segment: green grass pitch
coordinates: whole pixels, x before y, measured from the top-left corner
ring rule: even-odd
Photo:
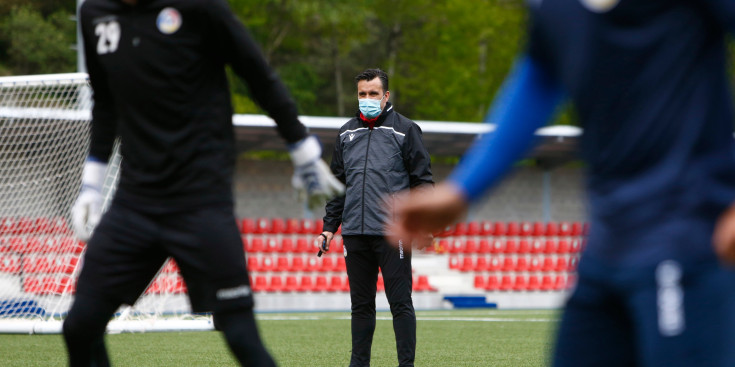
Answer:
[[[466,310],[417,311],[417,342],[416,365],[424,367],[533,366],[545,366],[551,351],[558,315],[558,311],[495,310],[476,309]],[[281,367],[317,367],[348,366],[350,353],[350,321],[348,312],[330,312],[326,313],[263,313],[257,315],[261,332],[267,346]],[[116,366],[238,366],[226,348],[224,340],[218,332],[183,332],[179,333],[109,334],[106,340],[112,364]],[[58,335],[0,335],[0,367],[66,366],[66,357],[62,337]],[[380,312],[378,318],[372,350],[372,367],[397,366],[393,331],[390,313]]]

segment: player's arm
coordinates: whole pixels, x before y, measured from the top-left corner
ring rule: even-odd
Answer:
[[[103,199],[101,193],[108,161],[111,154],[116,134],[116,117],[113,97],[103,69],[98,60],[94,28],[86,14],[88,8],[83,4],[80,10],[81,25],[86,65],[89,79],[93,92],[94,104],[92,110],[90,147],[89,154],[84,164],[82,175],[82,187],[79,195],[72,209],[72,226],[78,238],[84,241],[88,240],[100,218]]]
[[[469,149],[464,158],[450,176],[447,181],[437,186],[431,195],[414,195],[410,201],[400,203],[396,208],[397,221],[391,228],[391,232],[398,238],[412,238],[426,231],[434,232],[443,228],[457,220],[465,213],[469,203],[478,200],[486,190],[493,186],[532,145],[535,130],[545,124],[552,116],[563,95],[561,86],[547,70],[532,58],[525,56],[518,61],[493,104],[489,115],[489,121],[497,124],[496,131],[483,136]]]

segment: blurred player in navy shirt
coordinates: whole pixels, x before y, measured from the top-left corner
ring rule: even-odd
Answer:
[[[528,47],[515,66],[493,106],[488,121],[499,124],[497,131],[478,140],[449,178],[430,195],[418,195],[396,207],[398,221],[392,226],[397,238],[438,230],[462,217],[469,204],[480,198],[532,144],[535,130],[547,122],[565,96],[573,101],[584,129],[580,149],[586,165],[590,228],[588,243],[580,261],[578,283],[564,311],[553,361],[556,366],[735,366],[735,272],[721,262],[735,263],[735,170],[732,105],[726,70],[726,32],[735,30],[735,0],[529,0],[531,27]]]

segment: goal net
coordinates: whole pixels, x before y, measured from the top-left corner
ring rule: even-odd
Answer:
[[[70,227],[70,209],[79,192],[82,166],[88,152],[89,124],[91,105],[87,75],[82,73],[8,77],[0,78],[0,333],[58,333],[75,294],[76,280],[83,261],[85,244],[75,239]],[[197,317],[191,314],[184,284],[175,264],[170,260],[164,266],[134,307],[122,307],[108,327],[108,332],[141,331],[193,330],[212,329],[212,323],[207,316]],[[105,206],[110,203],[119,171],[120,158],[117,147],[109,165],[105,186]]]

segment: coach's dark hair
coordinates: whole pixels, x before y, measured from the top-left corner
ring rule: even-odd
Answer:
[[[380,78],[384,93],[390,89],[388,88],[389,84],[388,75],[380,69],[376,68],[377,69],[367,69],[355,77],[355,82],[357,83],[362,80],[368,81],[372,80],[377,77]]]

